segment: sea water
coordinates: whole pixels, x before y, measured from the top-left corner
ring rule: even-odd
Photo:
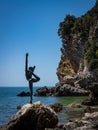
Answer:
[[[27,103],[29,103],[30,99],[30,97],[23,97],[15,96],[19,93],[23,91],[28,92],[29,90],[29,88],[27,87],[0,87],[0,126],[1,126],[7,123],[12,116],[16,114],[17,110],[17,106],[21,106]],[[43,103],[47,105],[54,104],[54,103],[58,103],[58,102],[62,104],[62,105],[66,107],[69,104],[74,103],[72,102],[78,103],[82,102],[85,97],[55,97],[51,96],[47,97],[39,97],[33,96],[33,102],[41,101]],[[79,112],[75,112],[77,113],[70,111],[69,113],[65,111],[65,112],[58,114],[61,122],[64,122],[66,120],[75,116],[75,117],[79,114],[81,113]],[[34,94],[38,88],[39,87],[33,87],[33,88]]]

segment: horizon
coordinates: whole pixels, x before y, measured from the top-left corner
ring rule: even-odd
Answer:
[[[57,33],[59,26],[60,22],[62,22],[67,14],[74,15],[75,17],[79,17],[83,15],[95,5],[96,1],[97,0],[90,0],[86,3],[85,0],[75,0],[77,1],[71,0],[67,1],[63,0],[41,0],[43,1],[37,0],[5,0],[1,0],[0,3],[0,29],[1,27],[0,34],[0,73],[1,71],[0,80],[0,86],[28,86],[28,82],[26,81],[25,74],[25,55],[28,51],[29,55],[29,66],[36,66],[35,73],[42,79],[38,82],[33,84],[35,85],[33,86],[53,86],[58,82],[58,78],[56,74],[56,70],[60,61],[61,54],[60,49],[62,47],[62,43],[60,38]]]
[[[12,88],[12,87],[14,88],[17,87],[15,88],[20,87],[22,88],[25,87],[29,88],[29,86],[0,86],[0,88],[5,88],[3,87],[8,88]],[[53,86],[33,86],[33,88],[37,88],[48,87],[48,88],[55,87]]]

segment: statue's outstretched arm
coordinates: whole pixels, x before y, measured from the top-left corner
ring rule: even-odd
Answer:
[[[26,57],[25,64],[25,72],[27,72],[28,68],[28,53],[26,53]]]

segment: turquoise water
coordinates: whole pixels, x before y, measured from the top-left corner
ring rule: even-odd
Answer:
[[[29,97],[21,97],[15,96],[22,91],[27,91],[25,92],[29,91],[29,88],[27,87],[0,87],[0,126],[1,126],[7,123],[11,116],[13,116],[17,111],[17,106],[21,106],[27,103],[29,103]],[[48,105],[58,102],[65,106],[65,107],[69,104],[74,103],[72,102],[76,103],[79,103],[83,101],[86,97],[51,97],[53,96],[49,97],[37,97],[33,96],[33,102],[40,101],[45,104]],[[80,112],[76,112],[76,113],[72,111],[68,112],[66,107],[66,110],[63,112],[58,114],[61,122],[63,122],[77,115],[77,117],[79,113],[80,115]],[[34,94],[35,92],[37,88],[38,87],[34,87]]]

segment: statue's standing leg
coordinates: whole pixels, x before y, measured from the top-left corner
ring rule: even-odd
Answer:
[[[32,100],[33,90],[32,86],[33,88],[33,83],[31,79],[29,82],[30,95],[30,103],[32,103]]]

